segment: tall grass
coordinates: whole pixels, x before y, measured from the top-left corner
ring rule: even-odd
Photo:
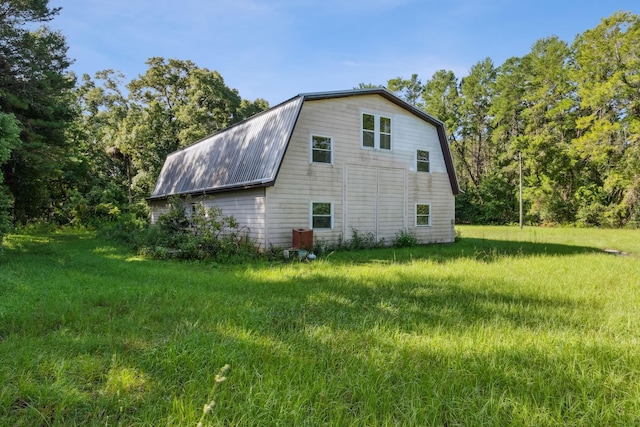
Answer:
[[[448,425],[640,425],[640,289],[640,231],[565,229],[519,229],[504,227],[461,227],[462,237],[456,244],[332,253],[313,263],[254,263],[236,267],[204,262],[151,261],[137,256],[85,232],[8,235],[0,265],[0,425],[197,425],[336,425]],[[230,365],[226,381],[215,388],[215,403],[203,417],[221,366]],[[629,253],[617,257],[601,251],[610,247]]]

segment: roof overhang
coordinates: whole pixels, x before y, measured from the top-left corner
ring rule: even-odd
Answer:
[[[268,187],[275,185],[275,179],[267,182],[263,182],[240,184],[231,185],[213,188],[209,189],[193,190],[185,192],[152,196],[145,199],[148,201],[166,200],[174,196],[181,197],[189,197],[205,196],[213,194],[229,192],[243,190]]]

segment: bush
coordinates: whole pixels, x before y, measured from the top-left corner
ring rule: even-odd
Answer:
[[[418,246],[419,242],[417,237],[415,231],[411,230],[400,230],[396,235],[393,242],[393,246],[398,248],[403,247],[409,247]]]
[[[10,231],[11,227],[10,211],[11,203],[11,199],[8,195],[3,192],[2,188],[0,188],[0,255],[2,252],[2,244],[4,235]]]
[[[383,242],[381,245],[376,239],[374,233],[371,232],[365,233],[359,231],[354,228],[352,231],[352,237],[348,244],[349,249],[354,250],[374,248],[383,245]]]
[[[345,240],[341,234],[336,245],[332,247],[327,245],[321,249],[326,252],[330,250],[356,250],[377,248],[386,246],[386,243],[384,239],[376,240],[375,234],[371,232],[362,232],[352,227],[352,235],[350,240]]]
[[[508,224],[518,221],[518,200],[516,194],[516,188],[510,185],[508,178],[500,174],[493,174],[484,178],[478,187],[472,187],[468,188],[462,193],[456,196],[455,201],[456,222],[464,224]]]
[[[149,231],[149,223],[146,218],[142,218],[134,213],[121,214],[118,221],[111,222],[103,224],[98,230],[99,234],[109,239],[117,241],[137,250],[141,247],[148,237]]]
[[[248,236],[248,230],[242,226],[231,216],[224,216],[220,207],[205,208],[202,204],[195,205],[194,211],[188,216],[185,208],[189,203],[173,197],[170,201],[169,212],[160,216],[156,225],[149,227],[140,249],[143,254],[159,258],[200,259],[210,259],[220,262],[240,262],[257,256],[258,252],[255,245]]]

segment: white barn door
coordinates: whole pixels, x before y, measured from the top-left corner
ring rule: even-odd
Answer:
[[[351,238],[353,228],[361,233],[372,233],[377,240],[384,239],[389,243],[401,229],[406,228],[406,202],[407,198],[406,183],[406,170],[395,168],[371,167],[352,165],[347,165],[345,189],[345,219],[343,232],[346,240]]]
[[[406,228],[405,217],[406,219],[406,203],[405,176],[406,170],[402,169],[382,168],[378,168],[378,187],[377,210],[377,236],[378,240],[384,238],[389,244],[399,231]]]
[[[345,239],[351,239],[353,228],[361,233],[372,233],[376,236],[376,203],[377,181],[377,169],[368,167],[348,165],[347,168],[345,192],[346,200],[346,212],[345,229],[343,232]]]

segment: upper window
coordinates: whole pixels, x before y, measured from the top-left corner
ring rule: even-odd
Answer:
[[[416,226],[430,226],[431,224],[430,204],[416,204]]]
[[[312,162],[317,163],[332,163],[332,138],[323,136],[313,135],[311,137],[311,152]]]
[[[430,170],[429,151],[419,150],[417,150],[417,171],[422,172],[430,172]]]
[[[391,122],[391,118],[376,114],[366,113],[362,113],[362,146],[365,147],[386,150],[391,150],[391,135],[392,129]]]
[[[373,115],[364,113],[362,116],[362,143],[364,147],[368,147],[375,148],[375,116]]]
[[[380,140],[379,144],[381,149],[391,150],[391,119],[386,117],[379,117],[380,129]]]
[[[311,202],[311,224],[313,229],[331,229],[333,225],[333,217],[332,202]]]

